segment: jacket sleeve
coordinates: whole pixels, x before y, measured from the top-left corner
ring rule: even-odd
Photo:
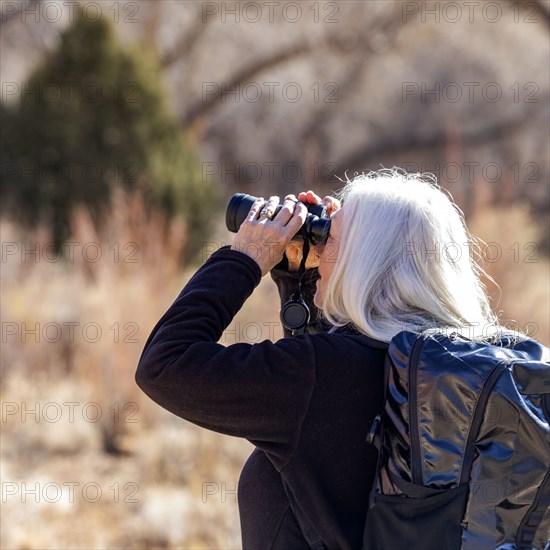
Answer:
[[[292,338],[284,338],[275,343],[268,340],[255,344],[237,343],[226,347],[217,343],[225,329],[261,280],[261,273],[256,261],[243,253],[224,247],[215,252],[197,271],[153,329],[146,343],[137,368],[136,383],[150,398],[169,411],[202,427],[225,434],[246,438],[258,447],[285,460],[291,456],[298,441],[301,424],[306,414],[315,384],[315,363],[313,346],[308,335]]]

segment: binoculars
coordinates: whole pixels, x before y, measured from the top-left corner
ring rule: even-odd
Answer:
[[[307,208],[308,212],[306,219],[301,229],[291,240],[302,241],[305,235],[313,245],[325,244],[328,238],[331,221],[324,206],[317,204],[304,204]],[[245,219],[257,197],[241,193],[236,193],[229,201],[226,213],[226,226],[229,231],[236,233]],[[281,202],[275,209],[274,218],[278,213],[283,205]]]

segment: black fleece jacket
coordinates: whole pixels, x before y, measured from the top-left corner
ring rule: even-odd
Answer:
[[[154,328],[146,343],[137,369],[136,380],[143,391],[164,408],[187,420],[212,431],[248,439],[256,447],[243,468],[238,485],[238,496],[243,548],[256,550],[273,549],[357,549],[361,547],[369,493],[374,477],[377,453],[365,440],[372,420],[382,406],[383,366],[387,345],[350,329],[339,329],[331,333],[314,318],[307,334],[254,344],[238,343],[226,347],[217,343],[225,329],[261,280],[261,273],[256,261],[244,254],[223,246],[201,266]],[[297,276],[277,268],[271,272],[284,302],[297,285]],[[313,290],[311,283],[304,295],[312,307]]]

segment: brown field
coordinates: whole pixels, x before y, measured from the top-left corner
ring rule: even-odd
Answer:
[[[2,259],[2,488],[1,547],[6,549],[121,548],[240,548],[240,529],[235,490],[241,468],[253,447],[246,441],[207,432],[162,410],[141,393],[134,381],[134,371],[148,333],[198,266],[182,269],[176,260],[185,244],[185,226],[149,215],[138,197],[117,196],[116,214],[96,232],[85,211],[77,212],[74,223],[75,261],[47,261],[44,246],[50,238],[41,230],[21,235],[12,223],[1,223],[3,243],[16,243],[19,248]],[[497,306],[498,290],[489,286],[495,305],[509,325],[514,319],[520,329],[533,330],[542,342],[549,344],[549,262],[532,247],[536,234],[523,207],[487,211],[470,222],[472,231],[487,242],[500,245],[501,257],[485,265],[503,290]],[[252,338],[254,342],[269,336],[265,323],[278,320],[278,298],[274,284],[266,277],[220,341],[227,344]],[[39,261],[21,253],[23,243],[40,243]],[[212,242],[227,241],[230,235],[221,229]],[[96,261],[89,260],[99,248],[103,255]],[[86,249],[87,258],[83,258],[85,243],[99,243]],[[137,251],[127,243],[138,243]]]

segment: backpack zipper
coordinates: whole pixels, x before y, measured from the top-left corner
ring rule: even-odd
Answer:
[[[459,483],[462,484],[468,481],[470,471],[474,458],[474,442],[480,429],[489,395],[497,381],[510,364],[517,360],[506,359],[495,366],[486,380],[480,393],[475,407],[473,417],[465,447],[464,454],[464,458]]]
[[[413,484],[423,485],[420,445],[420,438],[418,422],[418,414],[417,403],[418,399],[417,376],[417,366],[419,357],[427,337],[423,334],[415,342],[412,348],[409,364],[409,418],[410,436],[411,458],[411,472]]]

